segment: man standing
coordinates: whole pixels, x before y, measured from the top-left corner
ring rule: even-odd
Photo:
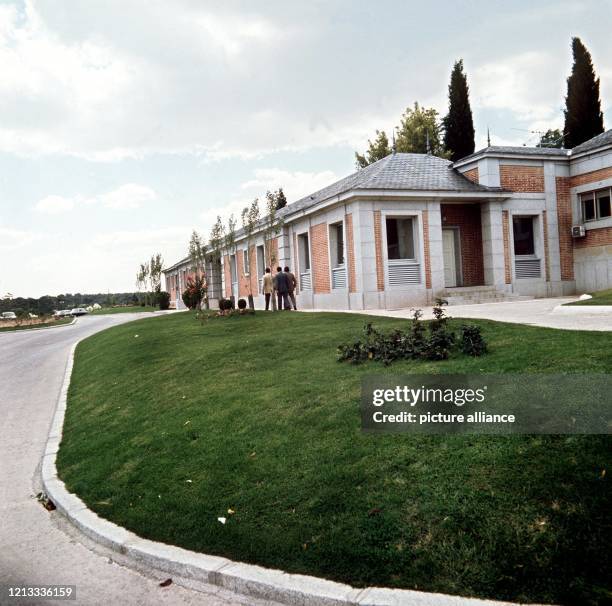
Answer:
[[[288,296],[290,300],[294,310],[297,310],[295,291],[297,284],[295,276],[290,270],[291,269],[287,266],[284,267],[284,272],[287,279],[288,287]]]
[[[271,271],[269,267],[265,268],[265,273],[262,279],[262,289],[265,299],[265,311],[269,311],[270,299],[273,292],[273,280],[271,275]]]
[[[278,309],[281,310],[281,309],[290,310],[290,306],[288,296],[288,282],[286,274],[283,271],[281,267],[277,267],[277,272],[274,278],[278,299]]]

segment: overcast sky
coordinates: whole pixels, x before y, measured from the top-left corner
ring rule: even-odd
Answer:
[[[80,3],[55,0],[0,2],[0,295],[29,296],[67,292],[134,291],[137,264],[159,250],[169,266],[186,254],[188,236],[194,227],[207,233],[217,214],[225,217],[271,189],[283,186],[290,202],[354,171],[354,151],[363,149],[378,127],[390,132],[405,108],[416,100],[445,113],[448,79],[454,60],[463,58],[469,81],[477,148],[485,145],[488,125],[493,144],[534,144],[538,137],[528,131],[560,127],[567,75],[571,66],[570,38],[578,34],[591,52],[601,83],[602,106],[607,129],[612,121],[612,1],[417,2],[394,1],[278,1],[240,2],[89,0]]]

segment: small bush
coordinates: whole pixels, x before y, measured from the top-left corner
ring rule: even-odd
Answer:
[[[157,299],[159,306],[160,310],[168,310],[170,306],[170,294],[165,291],[160,291],[157,295]]]
[[[462,325],[460,329],[461,333],[460,342],[460,346],[461,350],[464,354],[476,357],[483,355],[487,350],[487,345],[485,340],[482,335],[480,327],[475,325]]]
[[[219,300],[219,310],[223,312],[229,311],[233,309],[233,304],[231,300],[226,298],[222,298],[220,299]]]
[[[365,324],[361,339],[338,346],[337,359],[357,364],[370,360],[380,361],[387,366],[396,359],[411,359],[446,360],[457,345],[455,335],[448,325],[448,318],[443,309],[445,301],[437,300],[433,312],[435,318],[427,324],[421,320],[422,311],[415,309],[409,331],[404,331],[397,329],[388,334],[382,333],[374,328],[371,323]],[[468,355],[479,356],[486,352],[486,343],[478,326],[462,326],[460,350]]]
[[[238,301],[238,308],[239,310],[243,310],[246,309],[247,305],[247,301],[243,298],[240,298]]]

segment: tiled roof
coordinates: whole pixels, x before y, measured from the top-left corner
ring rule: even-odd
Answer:
[[[354,190],[368,190],[379,189],[419,191],[462,192],[466,193],[477,192],[500,191],[499,188],[491,188],[473,183],[452,167],[452,163],[448,160],[427,154],[397,153],[388,156],[312,194],[287,205],[278,215],[285,216],[310,207],[329,198]]]
[[[594,137],[575,147],[571,151],[572,155],[589,151],[596,149],[603,146],[612,145],[612,129],[611,129]]]
[[[457,161],[457,163],[463,163],[467,160],[480,156],[486,153],[496,154],[500,154],[536,156],[554,156],[565,157],[569,155],[569,150],[556,148],[517,146],[489,146],[464,157]]]

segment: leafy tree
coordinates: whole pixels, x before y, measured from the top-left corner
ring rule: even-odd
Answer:
[[[266,215],[264,218],[264,227],[263,231],[264,249],[265,256],[273,269],[278,262],[277,256],[272,244],[274,240],[282,230],[284,223],[283,218],[277,215],[277,193],[266,191]],[[273,295],[272,301],[273,310],[276,310],[276,299]]]
[[[280,187],[276,193],[276,210],[279,210],[283,208],[287,205],[287,200],[282,188],[281,189]]]
[[[210,252],[213,258],[213,262],[218,262],[218,260],[221,255],[223,243],[223,238],[224,230],[220,215],[217,219],[211,230],[209,240],[209,246]]]
[[[437,156],[446,156],[440,140],[440,125],[438,117],[438,112],[433,108],[424,108],[419,106],[418,102],[415,102],[413,108],[407,108],[402,117],[400,125],[397,129],[397,133],[396,148],[398,152],[411,153],[430,153]]]
[[[556,148],[563,148],[563,135],[559,129],[548,129],[541,137],[539,142],[535,147]]]
[[[243,229],[246,237],[246,245],[248,252],[249,264],[250,262],[252,236],[259,223],[260,219],[259,200],[256,198],[251,204],[243,209],[241,215]],[[251,287],[251,282],[250,278],[247,282],[249,291],[248,298],[250,309],[254,309],[254,304],[253,295]],[[250,271],[250,268],[243,267],[243,273]],[[282,194],[282,189],[279,189],[280,193]],[[276,209],[278,210],[278,199]]]
[[[201,279],[201,284],[204,290],[204,294],[202,298],[205,303],[207,310],[209,306],[207,292],[207,283],[205,267],[206,265],[206,245],[204,240],[200,234],[195,230],[193,230],[190,239],[188,251],[191,262],[191,268],[197,278]]]
[[[463,70],[463,62],[461,58],[454,64],[448,89],[449,107],[448,114],[443,118],[444,134],[444,147],[449,152],[451,160],[456,161],[474,152],[475,147],[474,136],[475,135],[472,114],[469,99],[469,89],[466,76]]]
[[[564,132],[564,146],[570,149],[588,140],[604,131],[603,118],[600,99],[600,80],[596,77],[590,54],[579,38],[575,37],[572,40],[573,64],[571,74],[567,80],[567,89]]]
[[[157,293],[159,293],[161,289],[161,275],[163,267],[163,259],[161,254],[159,253],[152,255],[149,265],[149,281],[151,286],[152,300],[152,304],[156,304],[156,299]]]
[[[368,140],[368,148],[363,156],[357,152],[355,152],[356,166],[358,169],[363,168],[385,157],[391,153],[388,138],[385,132],[376,130],[376,138],[374,141]]]
[[[149,261],[145,263],[141,263],[139,269],[137,273],[137,282],[136,280],[138,290],[140,293],[141,287],[144,291],[145,305],[147,304],[148,296],[147,291],[146,293],[147,284],[150,272],[150,266]]]

